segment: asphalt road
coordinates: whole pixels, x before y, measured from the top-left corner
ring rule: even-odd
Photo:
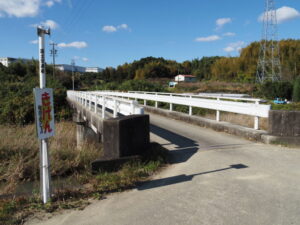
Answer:
[[[252,142],[233,136],[162,117],[155,115],[151,115],[151,139],[162,144],[172,152],[172,165],[154,177],[153,180],[140,185],[136,189],[125,192],[109,195],[106,200],[95,201],[82,211],[74,210],[66,211],[62,214],[43,221],[31,220],[26,224],[61,225],[145,225],[254,225],[279,225],[300,224],[300,149],[294,149]]]

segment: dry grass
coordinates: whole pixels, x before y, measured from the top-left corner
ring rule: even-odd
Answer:
[[[209,93],[215,92],[236,93],[244,93],[252,95],[255,89],[255,85],[254,84],[242,83],[233,83],[218,81],[205,81],[207,82],[187,83],[180,83],[176,86],[175,90],[179,92],[186,92],[188,91],[197,93],[200,92],[211,92]]]
[[[27,181],[34,181],[39,179],[39,146],[35,131],[35,125],[29,125],[24,127],[10,126],[0,126],[0,180],[6,184],[6,188],[1,193],[9,193],[13,192],[19,183]],[[85,144],[81,150],[76,148],[76,127],[74,123],[70,122],[63,122],[56,124],[56,136],[49,139],[49,147],[51,167],[51,176],[65,176],[88,169],[90,162],[101,155],[101,148],[98,146]]]

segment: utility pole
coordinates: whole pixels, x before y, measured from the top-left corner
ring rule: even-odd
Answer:
[[[75,65],[75,60],[73,59],[71,60],[72,70],[72,82],[73,90],[75,90],[74,79],[75,81],[74,75],[74,71],[75,67],[74,69]]]
[[[52,56],[53,66],[53,79],[55,76],[55,59],[57,55],[57,49],[56,51],[55,46],[57,46],[57,44],[53,42],[54,43],[50,43],[51,46],[52,44],[52,49],[50,51],[50,56]]]
[[[274,0],[265,0],[265,10],[263,16],[263,29],[261,42],[260,47],[259,59],[257,68],[256,79],[257,83],[262,83],[265,81],[272,81],[272,82],[281,80],[281,67],[279,49],[278,35],[277,26],[277,18]]]
[[[40,175],[41,179],[40,181],[41,185],[41,189],[42,199],[44,203],[47,203],[50,199],[51,195],[50,190],[51,185],[50,184],[49,158],[48,151],[48,142],[46,137],[45,139],[41,139],[40,144],[40,156],[41,160],[40,165],[40,171],[41,171]],[[37,33],[39,38],[39,63],[40,85],[40,89],[42,89],[46,88],[46,79],[45,58],[45,34],[50,35],[50,29],[47,30],[42,27],[38,27],[37,29]]]

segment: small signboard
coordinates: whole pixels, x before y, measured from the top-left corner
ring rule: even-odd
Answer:
[[[41,88],[34,88],[35,106],[35,114],[37,130],[37,134],[39,139],[45,139],[54,136],[55,131],[54,116],[53,95],[53,89],[49,88],[39,89]]]

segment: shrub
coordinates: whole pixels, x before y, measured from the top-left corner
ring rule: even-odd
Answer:
[[[298,76],[295,81],[294,83],[293,90],[293,101],[298,102],[300,101],[300,76]]]
[[[292,97],[293,86],[292,85],[290,82],[282,81],[284,82],[275,82],[267,81],[258,87],[259,95],[268,99],[282,98],[287,99],[291,99]]]

